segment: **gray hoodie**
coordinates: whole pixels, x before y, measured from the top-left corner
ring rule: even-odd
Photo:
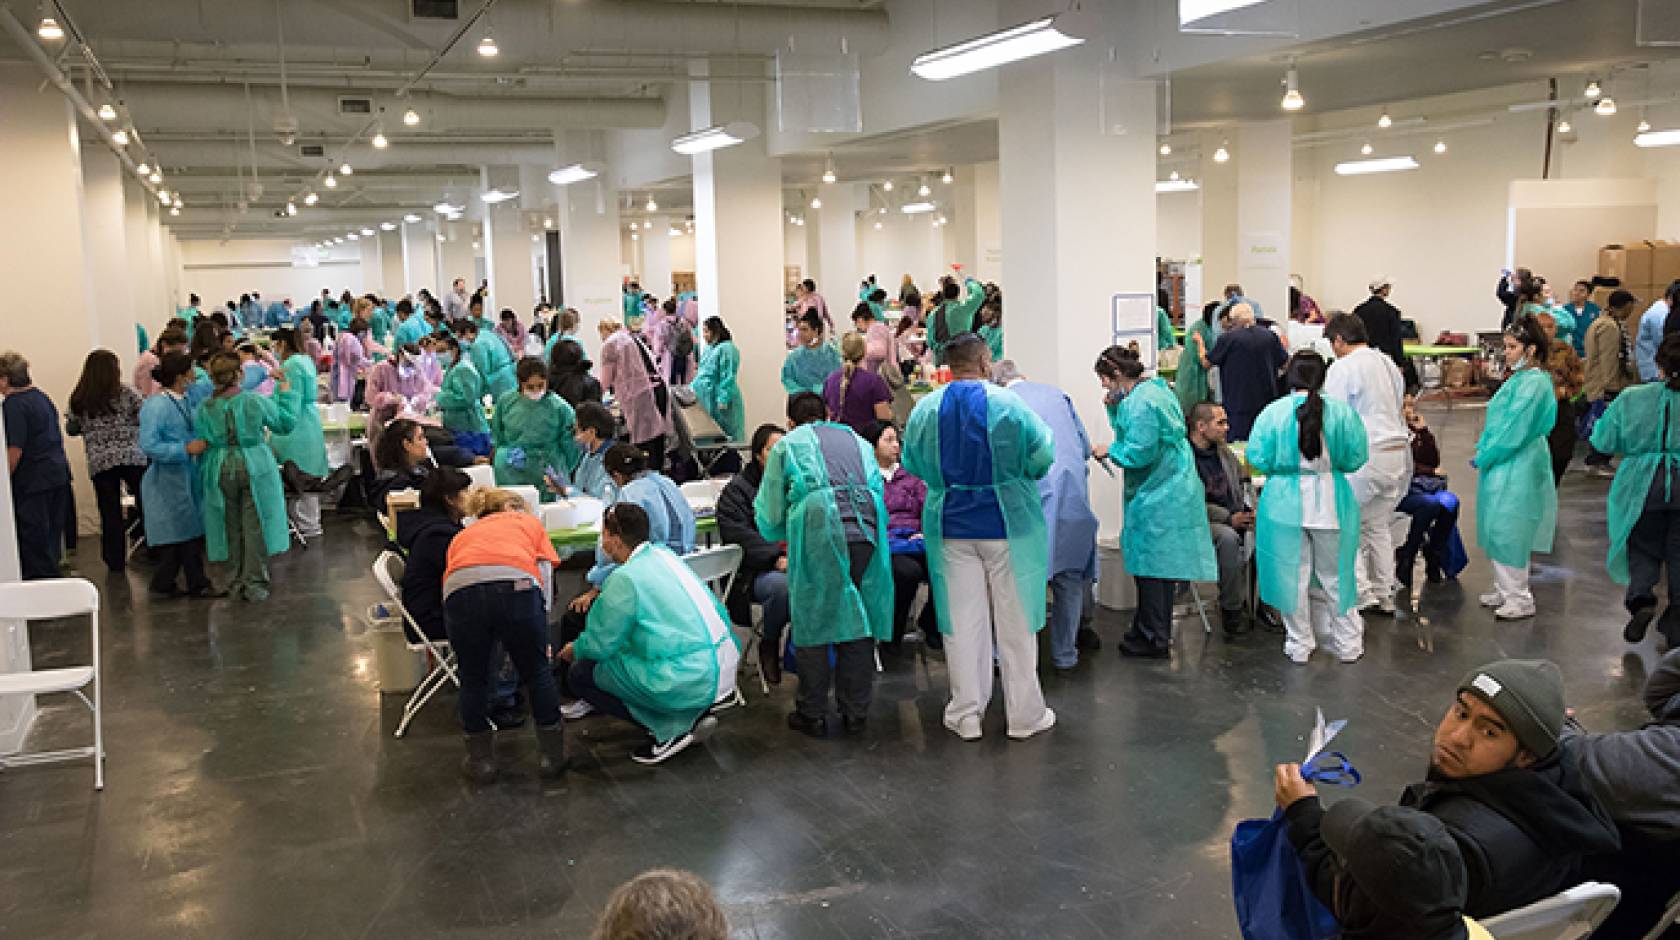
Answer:
[[[1596,796],[1619,826],[1638,831],[1661,841],[1680,840],[1680,756],[1680,648],[1667,653],[1647,680],[1643,699],[1655,721],[1636,731],[1586,734],[1571,720],[1564,729],[1563,746],[1577,756],[1581,772]]]

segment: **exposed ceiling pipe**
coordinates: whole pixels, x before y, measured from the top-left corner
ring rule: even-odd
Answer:
[[[487,164],[494,165],[528,163],[553,166],[554,146],[546,141],[484,143],[418,143],[395,140],[387,150],[359,149],[351,161],[358,170],[420,168],[426,172],[435,172],[441,166],[474,167]],[[249,159],[244,143],[233,133],[218,134],[162,135],[152,141],[151,150],[158,160],[166,166],[212,164],[226,167]],[[284,148],[273,142],[259,143],[258,160],[266,173],[290,172],[311,176],[327,165],[327,159],[300,156],[296,147]],[[328,144],[328,158],[336,157],[339,152],[334,144]],[[357,181],[353,178],[343,181],[343,185],[354,187]]]
[[[516,70],[493,73],[450,71],[433,71],[427,75],[425,83],[433,94],[451,94],[448,85],[466,85],[470,87],[452,93],[470,95],[491,83],[511,82],[525,94],[543,94],[545,89],[562,96],[564,82],[607,82],[773,84],[774,76],[763,74],[689,76],[682,65],[689,57],[663,54],[646,58],[672,61],[671,68],[651,68],[645,63],[633,65],[581,64],[523,66]],[[108,71],[122,79],[172,84],[223,84],[233,81],[247,81],[254,85],[278,85],[282,78],[274,64],[261,61],[223,61],[213,65],[179,61],[126,59],[104,63]],[[378,66],[370,61],[301,63],[294,60],[287,63],[286,82],[290,88],[307,87],[369,91],[394,91],[407,81],[410,73],[399,68]],[[765,57],[740,57],[741,62],[751,58],[763,61]]]
[[[96,111],[65,74],[41,48],[30,31],[19,22],[8,7],[0,7],[0,28],[10,35],[19,49],[38,66],[45,76],[73,105],[85,124],[93,128],[142,187],[155,195],[159,189],[138,173],[136,165],[121,146],[116,143],[112,130],[105,122],[99,119]]]

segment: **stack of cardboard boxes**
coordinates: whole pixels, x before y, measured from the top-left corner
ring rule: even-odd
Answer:
[[[1599,251],[1598,274],[1603,277],[1615,277],[1621,280],[1622,288],[1630,291],[1638,298],[1642,307],[1662,297],[1669,284],[1680,279],[1680,244],[1658,240],[1607,245]],[[1605,301],[1596,295],[1603,293],[1607,298],[1609,290],[1595,291],[1595,299],[1602,306]]]

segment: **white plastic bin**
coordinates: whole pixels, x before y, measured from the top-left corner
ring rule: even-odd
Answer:
[[[1117,535],[1097,539],[1099,574],[1097,597],[1098,605],[1112,609],[1134,609],[1137,605],[1135,581],[1126,570]]]
[[[426,673],[425,653],[409,650],[401,616],[384,604],[375,604],[368,609],[367,621],[374,650],[377,679],[380,693],[410,693],[419,683]]]

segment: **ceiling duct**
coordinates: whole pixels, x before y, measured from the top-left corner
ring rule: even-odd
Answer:
[[[410,0],[410,12],[413,19],[428,19],[459,20],[459,0]]]
[[[338,96],[338,113],[345,115],[355,115],[368,116],[374,114],[374,107],[372,97]]]

